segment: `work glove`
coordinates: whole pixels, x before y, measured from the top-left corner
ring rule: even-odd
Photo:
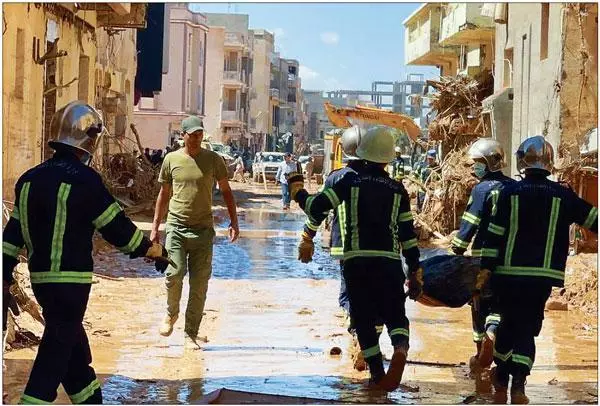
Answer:
[[[304,179],[302,174],[297,172],[292,172],[286,175],[288,183],[289,191],[291,199],[295,201],[295,197],[300,190],[304,189]]]
[[[314,243],[312,237],[305,232],[303,232],[301,240],[298,246],[298,259],[303,263],[307,263],[311,262],[314,252]]]
[[[169,265],[176,269],[178,268],[175,263],[168,255],[166,248],[161,244],[157,243],[153,243],[153,244],[146,253],[144,257],[151,259],[155,261],[155,269],[161,273],[164,273],[168,266]]]
[[[481,294],[482,290],[489,280],[491,276],[491,271],[487,269],[482,268],[477,275],[475,286],[473,293],[472,300],[472,306],[474,310],[478,311],[480,302]]]
[[[419,268],[413,271],[408,273],[408,295],[410,299],[417,301],[423,294],[423,270],[420,266]]]
[[[8,315],[9,309],[11,309],[14,315],[18,316],[20,313],[17,303],[10,289],[11,285],[7,282],[3,281],[3,309],[2,318],[3,316],[2,332],[6,331],[7,327]]]

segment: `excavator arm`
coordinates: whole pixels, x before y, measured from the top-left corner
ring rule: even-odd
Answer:
[[[337,127],[346,128],[351,127],[348,117],[370,123],[383,125],[398,129],[406,133],[413,142],[416,142],[421,130],[411,117],[400,113],[392,112],[375,108],[361,106],[351,107],[337,107],[328,102],[324,103],[326,113],[331,123]]]

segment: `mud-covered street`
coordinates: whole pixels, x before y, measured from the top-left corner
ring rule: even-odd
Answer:
[[[364,385],[369,373],[353,371],[350,336],[346,331],[343,313],[338,309],[339,267],[318,244],[314,261],[307,265],[296,260],[298,236],[305,218],[296,205],[290,212],[281,211],[278,189],[234,184],[239,205],[241,238],[232,245],[226,239],[226,212],[222,206],[215,208],[216,240],[211,281],[200,336],[207,336],[201,350],[184,349],[183,320],[177,322],[174,333],[166,339],[158,334],[159,323],[164,316],[166,303],[163,277],[155,271],[154,266],[141,260],[131,261],[108,246],[99,246],[95,261],[96,274],[85,323],[92,349],[93,365],[102,381],[104,403],[190,403],[207,401],[203,396],[220,388],[323,400],[339,402],[396,403],[492,403],[491,388],[485,382],[478,384],[469,377],[468,361],[474,350],[469,309],[428,308],[408,300],[407,307],[411,328],[409,360],[400,389],[388,395],[369,392]],[[527,392],[532,403],[597,403],[597,330],[580,328],[584,321],[577,311],[546,311],[546,320],[537,344],[536,362],[527,384]],[[6,352],[3,385],[5,402],[16,403],[23,392],[37,347]],[[135,215],[138,226],[149,233],[152,212]],[[390,357],[392,350],[385,334],[381,338],[383,354]],[[57,402],[70,403],[61,388]],[[341,348],[341,355],[329,355],[333,347]],[[432,254],[431,250],[423,249],[423,255]],[[182,297],[186,303],[187,286]]]

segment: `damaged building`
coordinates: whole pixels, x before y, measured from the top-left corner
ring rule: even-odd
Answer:
[[[47,145],[51,118],[56,110],[73,100],[82,100],[97,108],[101,112],[112,137],[107,137],[100,149],[102,155],[117,149],[127,136],[127,123],[131,121],[133,97],[133,85],[136,71],[135,38],[136,29],[146,27],[146,4],[127,3],[13,3],[3,5],[3,194],[5,201],[14,199],[14,186],[18,178],[28,169],[52,156],[52,151]]]

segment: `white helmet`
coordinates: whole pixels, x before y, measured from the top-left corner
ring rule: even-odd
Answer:
[[[505,165],[505,155],[503,149],[498,141],[488,138],[480,138],[471,145],[468,152],[469,157],[473,160],[484,160],[486,164],[488,171],[493,172],[501,170]]]
[[[356,158],[356,151],[361,141],[361,137],[363,133],[363,131],[359,126],[355,125],[343,131],[341,138],[341,143],[344,154],[351,158]]]
[[[82,161],[88,163],[98,144],[98,142],[103,130],[103,124],[100,114],[91,106],[81,101],[73,101],[56,111],[52,118],[50,126],[50,140],[47,144],[55,150],[66,147],[85,153]]]
[[[402,150],[401,149],[399,146],[396,146],[394,150],[396,151],[394,152],[398,154],[401,153]]]
[[[361,142],[356,151],[358,157],[367,161],[378,163],[389,163],[395,159],[395,154],[394,149],[395,139],[393,131],[389,127],[383,126],[377,126],[368,130],[361,139]]]
[[[552,146],[543,136],[539,135],[528,138],[521,143],[516,153],[517,163],[517,168],[521,173],[528,169],[540,169],[551,173],[554,167],[553,163],[554,151]]]

